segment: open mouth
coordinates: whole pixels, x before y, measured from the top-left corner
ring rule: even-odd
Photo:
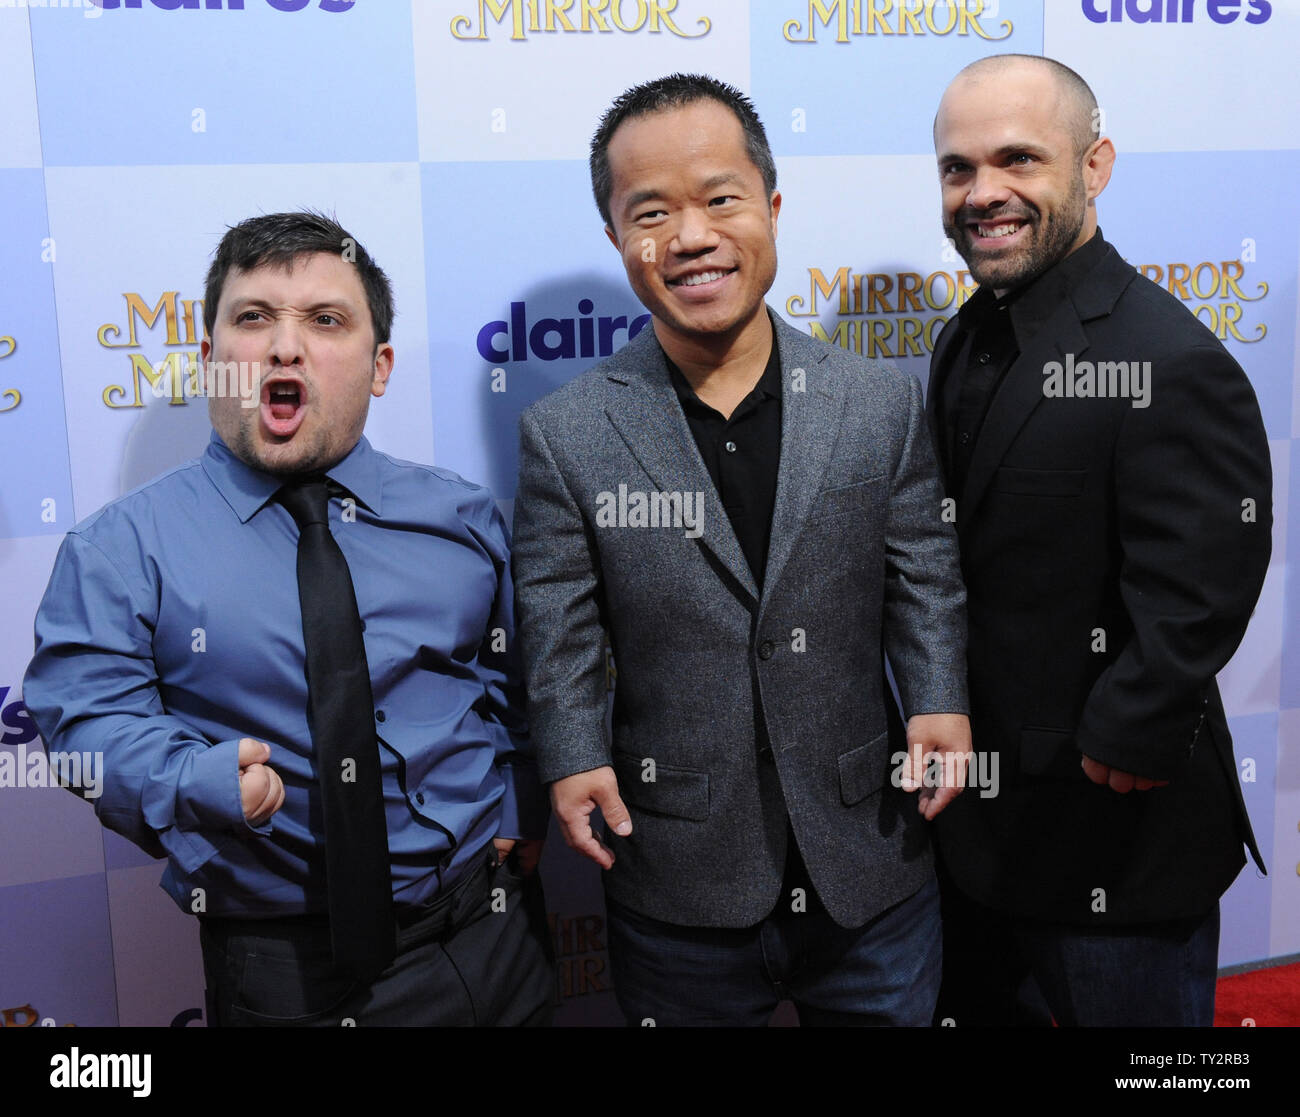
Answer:
[[[1015,236],[1029,223],[1023,219],[1004,219],[999,220],[970,222],[967,226],[974,238],[982,242],[995,242],[1005,240]]]
[[[705,286],[720,281],[737,270],[735,267],[727,269],[716,269],[685,275],[668,281],[667,285],[672,288],[687,289]]]
[[[270,433],[283,437],[291,436],[300,424],[304,415],[307,396],[305,384],[298,380],[278,379],[265,382],[262,387],[262,412],[264,421]]]

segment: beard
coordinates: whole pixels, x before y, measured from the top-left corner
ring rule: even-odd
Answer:
[[[1032,203],[1021,201],[1016,207],[983,212],[967,207],[960,209],[951,220],[945,218],[944,229],[967,264],[973,278],[981,285],[996,290],[1012,290],[1032,281],[1070,252],[1082,229],[1086,213],[1086,192],[1081,173],[1075,175],[1065,200],[1046,214]],[[1025,221],[1026,243],[1013,252],[984,256],[975,246],[969,223],[975,220],[991,221],[1003,218]]]

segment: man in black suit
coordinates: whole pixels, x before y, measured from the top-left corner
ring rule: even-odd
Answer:
[[[1242,798],[1216,677],[1242,640],[1270,554],[1271,467],[1259,406],[1243,370],[1189,310],[1126,264],[1098,230],[1095,200],[1109,180],[1116,152],[1097,132],[1096,100],[1080,76],[1048,58],[1010,55],[983,59],[962,70],[943,96],[934,126],[945,226],[981,287],[949,322],[936,344],[927,404],[955,511],[969,602],[969,674],[975,751],[999,753],[1002,786],[997,796],[962,795],[937,821],[944,872],[945,972],[937,1018],[963,1025],[1047,1023],[1047,1009],[1061,1025],[1212,1024],[1220,897],[1244,865],[1243,843],[1262,867]]]

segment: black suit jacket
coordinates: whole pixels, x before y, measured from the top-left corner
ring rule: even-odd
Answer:
[[[962,492],[953,492],[969,609],[969,675],[975,749],[998,754],[998,794],[984,796],[972,786],[937,820],[943,861],[961,890],[987,905],[1014,913],[1082,924],[1118,924],[1204,914],[1244,865],[1243,842],[1263,868],[1244,806],[1216,677],[1243,637],[1264,577],[1271,548],[1271,465],[1258,403],[1245,373],[1214,336],[1176,298],[1144,279],[1107,244],[1098,264],[1078,279],[1009,369],[989,407]],[[1133,406],[1133,398],[1068,398],[1045,395],[1045,365],[1149,361],[1149,406]],[[1090,782],[1080,768],[1081,754],[1122,770],[1170,782],[1164,787],[1121,794]],[[954,317],[937,341],[927,401],[932,421],[961,333]]]

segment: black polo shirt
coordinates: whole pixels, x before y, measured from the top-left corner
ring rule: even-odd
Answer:
[[[739,403],[728,419],[699,398],[679,369],[665,355],[671,379],[694,439],[760,591],[763,585],[777,482],[781,442],[781,361],[774,335],[771,352],[762,376],[752,391]]]

